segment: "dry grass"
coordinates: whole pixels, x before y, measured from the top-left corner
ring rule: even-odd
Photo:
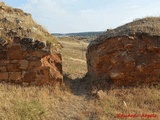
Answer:
[[[95,44],[96,42],[98,43],[109,38],[117,36],[130,35],[132,35],[136,33],[145,33],[150,35],[159,36],[160,34],[160,17],[145,17],[147,18],[138,19],[134,20],[134,21],[121,26],[114,29],[109,29],[101,35],[96,39]]]
[[[46,41],[52,44],[54,45],[52,46],[56,46],[58,42],[54,37],[50,34],[40,25],[39,25],[32,19],[31,14],[26,13],[21,10],[22,9],[12,8],[6,5],[2,2],[0,2],[0,38],[4,38],[8,40],[12,40],[13,38],[11,37],[17,36],[33,38],[42,41]]]
[[[96,99],[96,95],[88,91],[88,84],[83,77],[87,71],[86,66],[85,60],[85,52],[87,43],[74,40],[71,38],[59,39],[60,42],[64,47],[62,52],[63,56],[63,68],[65,76],[64,83],[65,81],[66,86],[59,88],[53,88],[49,86],[39,87],[23,87],[16,85],[0,84],[0,120],[118,120],[117,114],[135,114],[139,115],[146,114],[154,114],[157,116],[154,118],[141,118],[143,117],[132,118],[130,119],[137,120],[160,120],[160,89],[155,87],[151,88],[147,87],[125,88],[116,88],[112,90],[106,90],[104,94],[105,94],[105,98],[100,100]],[[82,49],[82,43],[84,48]]]
[[[62,49],[63,62],[63,66],[64,74],[65,74],[69,75],[72,79],[78,78],[76,77],[82,78],[87,71],[86,64],[86,55],[85,57],[86,50],[88,43],[80,41],[78,41],[75,39],[71,37],[69,38],[58,38],[60,43],[63,45],[64,49]]]

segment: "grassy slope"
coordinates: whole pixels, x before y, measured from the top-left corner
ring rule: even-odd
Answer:
[[[69,120],[119,120],[116,116],[118,113],[131,114],[137,113],[137,115],[154,113],[158,116],[152,120],[156,120],[160,119],[160,90],[157,88],[147,88],[149,87],[144,88],[116,89],[110,90],[105,92],[106,96],[104,99],[100,100],[96,99],[95,96],[87,91],[87,84],[82,78],[85,74],[87,72],[85,60],[85,52],[87,45],[87,43],[77,41],[70,38],[70,40],[61,38],[60,42],[64,47],[62,52],[63,56],[63,68],[65,76],[64,81],[66,86],[60,89],[55,87],[54,92],[52,87],[26,87],[24,88],[19,86],[13,85],[8,85],[0,83],[0,120],[29,120],[27,119],[35,120],[39,119],[48,120],[60,120],[64,119]],[[136,118],[137,119],[142,120],[144,119],[140,117]],[[150,120],[150,118],[146,119],[143,120]],[[83,47],[83,52],[81,51]]]
[[[108,38],[119,36],[128,35],[132,35],[138,32],[139,33],[146,33],[150,35],[152,35],[159,36],[160,34],[160,17],[146,17],[146,18],[134,20],[134,21],[123,25],[118,27],[114,29],[109,29],[97,38],[94,42],[96,41],[97,43],[102,42],[102,41],[107,39]]]
[[[51,43],[55,46],[56,46],[58,42],[56,40],[53,36],[49,33],[40,25],[35,22],[32,18],[30,14],[24,12],[20,9],[16,8],[13,8],[4,4],[3,2],[0,2],[0,38],[4,38],[9,41],[13,39],[11,38],[15,36],[26,37],[33,38],[42,41],[47,41]]]

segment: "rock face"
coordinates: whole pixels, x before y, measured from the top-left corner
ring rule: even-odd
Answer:
[[[3,12],[3,17],[1,13],[0,16],[0,69],[0,81],[11,82],[22,84],[37,85],[49,84],[54,85],[57,83],[62,83],[63,81],[62,70],[62,63],[61,54],[56,50],[58,49],[56,45],[60,43],[56,42],[53,37],[39,25],[34,22],[29,14],[25,13],[21,10],[13,8],[11,8],[7,6],[2,3],[0,3],[0,13]],[[26,24],[23,20],[27,19]],[[33,32],[34,35],[30,36]],[[32,25],[32,28],[28,27]],[[40,34],[42,36],[36,36]],[[47,41],[47,40],[51,40],[52,41]],[[19,21],[17,24],[17,20]],[[12,23],[11,27],[10,23]],[[7,17],[4,16],[6,15]]]
[[[154,20],[155,24],[159,24],[160,22],[160,18],[144,18],[146,19],[139,20],[125,25],[117,28],[111,31],[108,31],[101,36],[100,36],[94,41],[92,41],[88,47],[87,54],[87,59],[88,73],[92,78],[92,80],[106,81],[109,83],[113,83],[117,85],[118,86],[129,86],[143,84],[160,84],[160,37],[158,31],[158,27],[160,26],[148,26],[146,25],[151,25]],[[149,28],[147,29],[143,29],[139,26],[141,25],[145,27],[143,28]],[[144,23],[141,21],[145,21]],[[134,28],[133,30],[131,29]]]

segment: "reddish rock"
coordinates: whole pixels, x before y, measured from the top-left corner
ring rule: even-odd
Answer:
[[[12,59],[17,59],[15,60],[19,59],[18,60],[23,58],[23,57],[20,45],[15,45],[10,47],[9,47],[7,52],[9,59],[14,60]]]
[[[0,42],[0,80],[13,82],[22,84],[37,85],[44,85],[49,84],[54,85],[57,83],[62,83],[63,79],[62,70],[62,62],[61,55],[57,49],[58,49],[59,44],[57,40],[48,32],[40,25],[39,25],[34,21],[32,19],[30,14],[25,13],[21,10],[20,9],[12,8],[3,4],[2,5],[0,1],[0,24],[1,28],[0,35],[1,35]],[[26,23],[25,19],[26,21],[27,19],[27,25]]]
[[[8,60],[0,60],[0,65],[3,66],[4,65],[5,66],[11,62]]]
[[[22,60],[19,62],[20,66],[19,68],[25,70],[29,69],[28,68],[28,66],[29,62],[26,60]]]
[[[28,67],[29,71],[31,69],[40,68],[38,67],[42,66],[42,62],[40,60],[38,61],[30,61],[29,64],[29,69]]]
[[[51,80],[50,77],[50,68],[48,67],[49,68],[45,67],[41,67],[37,72],[37,75],[36,82],[37,80],[39,85],[46,83],[48,83],[52,84],[52,81],[49,80]]]
[[[49,74],[50,82],[54,84],[55,82],[56,81],[60,83],[61,84],[63,79],[62,72],[62,59],[59,53],[56,53],[52,55],[49,55],[45,57],[41,60],[42,62],[42,66],[46,68],[51,68],[53,69],[49,69]]]
[[[5,51],[0,50],[0,60],[6,60],[7,58],[7,52]]]
[[[17,81],[22,79],[21,72],[11,72],[9,75],[9,80]]]
[[[117,28],[111,31],[108,31],[102,35],[97,38],[96,40],[92,41],[88,47],[87,54],[87,58],[88,74],[91,76],[92,80],[104,80],[112,82],[117,85],[120,86],[124,86],[142,84],[159,84],[160,82],[160,35],[158,31],[160,29],[155,29],[155,34],[152,30],[150,33],[149,29],[144,29],[147,31],[143,31],[143,29],[139,26],[143,24],[133,23],[135,22],[133,22]],[[128,25],[129,26],[133,27],[132,25],[134,25],[134,27],[133,31],[129,31]],[[141,30],[142,29],[141,33],[137,30]],[[151,23],[152,25],[152,21],[148,21]]]
[[[0,72],[6,72],[6,67],[4,66],[0,66]]]
[[[7,80],[7,79],[12,81],[13,82],[19,81],[23,83],[24,82],[30,84],[38,85],[49,84],[54,84],[59,83],[61,84],[63,80],[62,71],[62,60],[61,55],[57,52],[55,52],[51,54],[50,51],[47,52],[43,50],[37,49],[33,49],[27,48],[26,51],[22,51],[21,48],[20,50],[21,44],[16,43],[18,44],[14,44],[11,46],[9,46],[9,48],[7,52],[8,54],[8,58],[5,60],[1,59],[0,62],[0,72],[2,75],[2,77],[0,79]],[[11,53],[10,53],[12,50],[13,48],[13,51],[18,51],[19,55],[15,55]],[[27,53],[28,54],[27,57],[22,56],[22,54],[26,54]],[[35,60],[34,58],[39,58]],[[9,78],[8,76],[9,74]]]
[[[15,63],[16,64],[11,64],[11,63],[7,65],[6,64],[6,68],[8,72],[20,72],[22,70],[20,69],[19,68],[20,65]]]
[[[8,80],[8,72],[0,72],[0,80]]]
[[[30,72],[25,72],[23,78],[23,82],[27,82],[30,83],[35,81],[36,79],[36,72],[32,71],[28,71]]]

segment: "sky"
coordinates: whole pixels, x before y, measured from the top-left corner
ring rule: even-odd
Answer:
[[[33,19],[39,24],[40,24],[51,33],[63,33],[97,31],[105,31],[108,29],[112,29],[124,24],[128,22],[130,22],[138,18],[143,18],[149,16],[160,16],[160,0],[0,0],[1,1],[10,6],[22,9],[26,12],[31,14]]]

